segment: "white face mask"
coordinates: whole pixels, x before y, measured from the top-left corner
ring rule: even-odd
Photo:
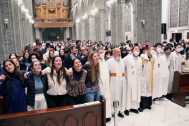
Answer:
[[[102,59],[104,59],[104,55],[105,55],[103,52],[101,55],[100,53],[100,57],[99,55],[100,59],[104,60]]]
[[[166,44],[163,44],[163,46],[166,46]]]
[[[154,55],[155,53],[154,49],[153,51],[152,49],[150,52],[151,55]]]
[[[31,62],[37,61],[39,61],[35,58],[31,60],[33,61]]]
[[[179,48],[175,50],[177,51],[175,52],[179,52],[178,53],[182,50]]]
[[[105,50],[105,47],[102,48]]]
[[[10,57],[11,59],[16,58],[15,56],[12,56]]]
[[[162,48],[161,53],[162,54],[164,54],[164,50]]]
[[[58,48],[55,50],[59,51],[61,49]]]
[[[181,51],[185,50],[183,49],[185,48],[181,48]]]
[[[163,49],[159,48],[157,50],[158,53],[161,53],[161,50]]]
[[[137,57],[139,54],[139,52],[135,51],[134,50],[133,55]]]

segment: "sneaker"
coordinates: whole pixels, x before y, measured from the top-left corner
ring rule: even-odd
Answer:
[[[159,101],[155,100],[157,101],[152,102],[155,104],[159,105]]]

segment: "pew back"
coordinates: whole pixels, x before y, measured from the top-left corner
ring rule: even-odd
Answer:
[[[0,115],[0,125],[11,126],[40,126],[38,125],[43,126],[105,126],[106,124],[105,106],[105,100],[100,101],[102,102],[98,102],[91,104],[85,104],[68,106],[55,108],[33,111],[18,113],[2,115]]]

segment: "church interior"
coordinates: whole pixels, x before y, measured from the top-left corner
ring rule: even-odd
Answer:
[[[187,48],[189,44],[189,0],[0,0],[0,61],[2,64],[4,60],[8,58],[10,54],[15,53],[21,58],[26,50],[24,50],[25,46],[29,44],[35,47],[31,49],[37,48],[41,48],[45,42],[54,43],[59,42],[63,45],[64,42],[74,41],[79,40],[83,43],[92,42],[107,45],[108,42],[115,47],[122,46],[122,42],[127,48],[127,42],[131,41],[132,44],[137,43],[142,46],[146,44],[146,40],[152,45],[165,42],[167,43],[171,42],[170,39],[177,43],[183,40]],[[153,104],[151,108],[138,113],[130,112],[128,117],[124,115],[124,118],[112,116],[110,121],[106,121],[106,105],[108,102],[102,95],[98,101],[91,103],[87,103],[70,106],[66,106],[58,108],[53,108],[28,112],[9,114],[3,114],[3,98],[0,94],[0,125],[5,126],[35,126],[39,125],[46,126],[126,126],[189,126],[189,104],[184,104],[189,101],[189,82],[188,80],[189,74],[185,73],[181,74],[177,72],[174,76],[173,84],[177,86],[173,88],[173,99],[160,100],[160,104]],[[39,42],[43,44],[39,46],[33,44]],[[115,107],[111,112],[118,111]],[[115,76],[110,73],[110,77]],[[175,44],[175,51],[177,46]],[[50,57],[50,51],[48,55]]]

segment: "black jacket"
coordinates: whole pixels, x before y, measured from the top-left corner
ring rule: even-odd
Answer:
[[[72,60],[70,56],[70,54],[68,55],[64,58],[64,67],[66,67],[68,69],[72,67]]]
[[[19,61],[20,66],[20,70],[25,70],[26,72],[27,66],[25,64],[25,62],[24,64],[22,60]]]
[[[27,105],[29,105],[34,106],[35,102],[35,86],[34,73],[32,72],[28,74],[28,79],[25,79],[25,83],[27,86],[27,94],[26,101]],[[47,75],[43,75],[42,74],[41,79],[44,89],[44,95],[46,99],[47,102],[47,92],[46,94],[48,87]]]

